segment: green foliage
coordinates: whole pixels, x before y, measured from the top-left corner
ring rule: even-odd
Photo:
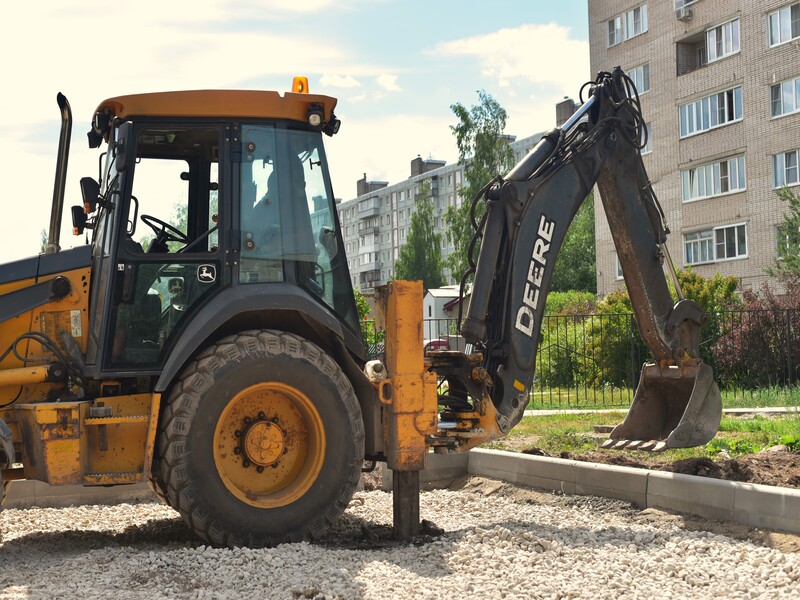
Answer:
[[[377,330],[374,320],[369,319],[371,308],[364,295],[357,289],[353,290],[357,308],[363,341],[369,357],[375,356],[381,352],[381,348],[385,338],[385,331],[381,331]]]
[[[471,201],[480,190],[496,175],[504,175],[513,165],[513,154],[504,133],[507,117],[505,109],[486,91],[478,90],[479,103],[468,109],[459,102],[450,107],[459,122],[450,128],[456,138],[459,155],[459,164],[464,165],[465,182],[458,192],[463,201],[461,207],[449,206],[444,216],[447,226],[447,237],[454,250],[446,259],[446,266],[450,268],[453,277],[458,280],[468,268],[468,248],[473,232],[469,216]],[[476,220],[480,220],[484,209],[483,202],[478,202]]]
[[[800,452],[800,434],[786,434],[778,437],[778,443],[787,446],[788,451],[796,452]]]
[[[727,452],[731,456],[757,453],[762,450],[762,447],[753,441],[746,439],[723,439],[715,438],[706,444],[705,451],[710,455],[715,455],[723,451]]]
[[[594,312],[596,303],[596,297],[594,293],[575,290],[569,290],[567,291],[551,291],[546,298],[545,309],[545,315],[586,315]]]
[[[763,384],[783,386],[798,380],[798,367],[800,359],[800,346],[796,338],[800,325],[800,285],[786,278],[786,293],[778,295],[765,283],[758,294],[748,289],[743,292],[743,311],[730,314],[724,330],[713,345],[712,350],[716,368],[722,381],[739,386],[753,388]]]
[[[395,278],[405,280],[422,280],[425,291],[443,286],[445,282],[443,275],[443,262],[441,252],[441,234],[435,233],[434,205],[430,193],[430,186],[428,182],[424,182],[421,187],[415,210],[411,218],[411,223],[409,233],[400,251],[395,266]]]
[[[551,387],[575,387],[583,382],[586,372],[586,365],[583,357],[579,351],[580,341],[585,337],[585,321],[580,318],[561,318],[551,319],[545,315],[541,332],[541,340],[537,357],[537,375],[540,385]]]
[[[539,441],[541,448],[551,454],[557,454],[561,452],[570,452],[593,451],[597,449],[598,445],[598,440],[576,429],[568,428],[556,430],[545,433]]]
[[[45,253],[47,245],[48,239],[48,233],[43,227],[40,231],[40,253]]]
[[[550,290],[565,292],[569,290],[577,290],[596,293],[596,260],[594,220],[594,197],[591,193],[582,204],[568,229],[562,246],[556,260]]]
[[[785,187],[775,191],[779,198],[788,203],[788,209],[784,214],[784,219],[778,230],[778,251],[772,266],[766,270],[768,274],[782,278],[800,278],[800,196]]]
[[[735,276],[724,277],[718,273],[709,278],[705,278],[688,268],[677,272],[678,280],[685,297],[697,303],[703,312],[710,314],[741,307],[742,301],[737,295],[738,280]]]

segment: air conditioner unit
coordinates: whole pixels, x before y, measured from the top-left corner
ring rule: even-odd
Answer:
[[[676,19],[682,21],[688,21],[692,19],[693,14],[691,9],[687,7],[681,7],[676,10]]]

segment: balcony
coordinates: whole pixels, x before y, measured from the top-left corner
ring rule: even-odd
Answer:
[[[365,219],[379,215],[381,206],[380,199],[376,197],[373,197],[360,202],[358,206],[358,219]]]

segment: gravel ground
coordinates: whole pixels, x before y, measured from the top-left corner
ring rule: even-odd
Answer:
[[[800,593],[800,553],[770,548],[756,541],[732,537],[707,530],[688,530],[685,519],[651,510],[640,511],[623,502],[592,497],[557,496],[488,480],[472,479],[462,489],[425,491],[421,499],[421,515],[445,530],[444,535],[424,538],[408,546],[384,540],[391,521],[391,495],[380,491],[359,492],[334,530],[319,544],[290,544],[263,550],[210,548],[197,543],[171,508],[153,503],[47,509],[6,510],[0,514],[0,530],[5,536],[0,548],[0,598],[227,598],[255,596],[268,599],[339,598],[632,598],[797,598]]]

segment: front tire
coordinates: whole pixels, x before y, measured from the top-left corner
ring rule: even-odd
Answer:
[[[218,341],[184,369],[164,408],[159,428],[159,479],[165,483],[165,497],[201,538],[215,545],[258,547],[319,538],[343,512],[357,487],[364,453],[364,432],[361,411],[351,384],[336,362],[316,345],[293,334],[267,330],[245,332]]]

